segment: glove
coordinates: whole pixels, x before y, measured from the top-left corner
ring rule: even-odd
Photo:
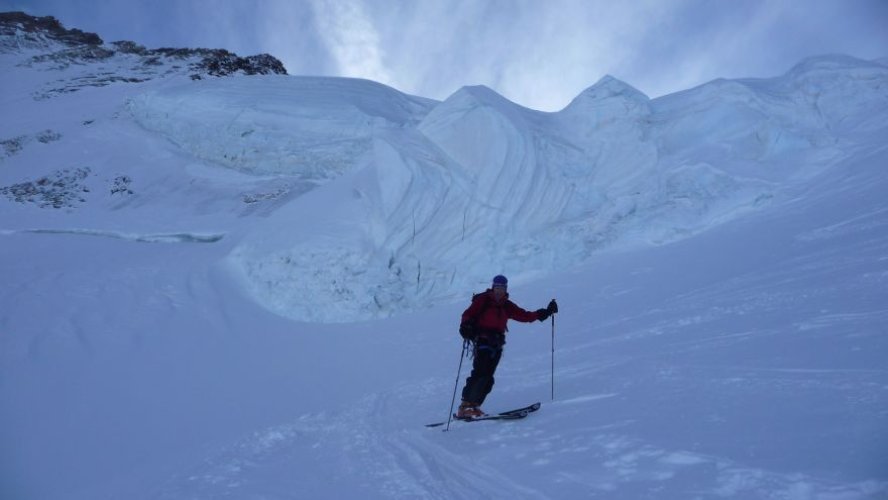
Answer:
[[[538,316],[539,321],[544,322],[551,314],[548,309],[542,309],[542,308],[535,311]]]
[[[475,337],[474,326],[470,323],[462,323],[459,328],[459,332],[462,337],[467,340],[473,340]]]
[[[558,306],[555,300],[556,299],[552,299],[548,305],[547,307],[547,311],[548,311],[550,315],[553,314],[558,313]]]

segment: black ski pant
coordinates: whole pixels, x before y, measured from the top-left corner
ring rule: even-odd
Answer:
[[[466,380],[462,393],[462,400],[480,405],[482,404],[487,396],[491,391],[494,384],[494,374],[502,355],[502,347],[479,342],[475,347],[474,351],[473,366],[471,374]]]

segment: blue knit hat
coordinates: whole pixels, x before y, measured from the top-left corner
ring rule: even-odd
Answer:
[[[507,287],[508,283],[508,281],[506,277],[502,275],[498,275],[493,278],[492,282],[492,286],[495,287],[499,286],[503,287]]]

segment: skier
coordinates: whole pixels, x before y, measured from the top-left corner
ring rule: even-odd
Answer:
[[[523,322],[544,321],[557,311],[557,305],[554,300],[550,301],[548,307],[531,312],[523,309],[510,300],[507,291],[508,280],[505,276],[497,275],[493,279],[491,288],[474,296],[471,304],[462,315],[459,331],[463,338],[473,342],[473,367],[462,391],[462,401],[455,417],[462,419],[469,419],[487,415],[479,408],[494,385],[494,373],[501,358],[504,344],[508,318]]]

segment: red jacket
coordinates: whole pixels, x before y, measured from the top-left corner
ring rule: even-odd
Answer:
[[[539,319],[537,312],[528,311],[518,306],[508,299],[508,293],[503,297],[502,302],[497,303],[492,288],[473,297],[472,304],[464,311],[461,323],[473,323],[480,332],[490,331],[502,334],[507,330],[507,322],[509,318],[522,322],[532,322]]]

